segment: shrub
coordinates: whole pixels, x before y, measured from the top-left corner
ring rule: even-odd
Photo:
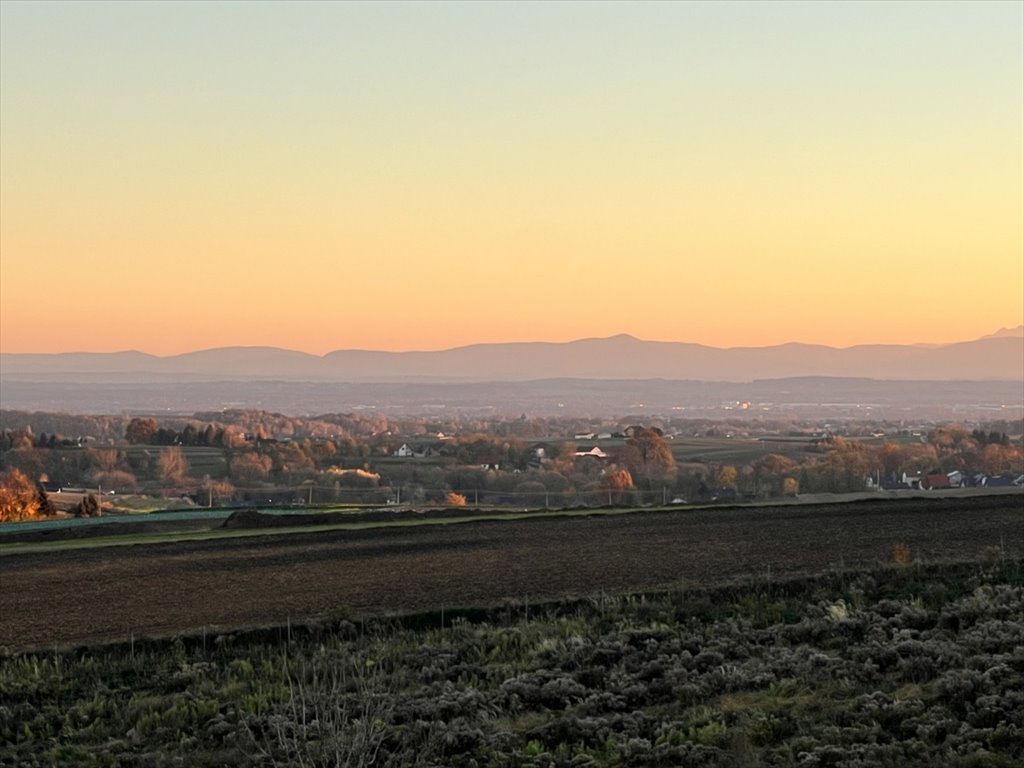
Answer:
[[[905,565],[912,561],[912,555],[910,547],[902,543],[899,543],[892,546],[890,558],[890,562],[894,565]]]
[[[89,493],[81,499],[74,509],[74,515],[77,517],[96,517],[100,516],[101,512],[100,504],[95,494]]]

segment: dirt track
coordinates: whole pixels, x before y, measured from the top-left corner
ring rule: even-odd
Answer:
[[[372,614],[524,600],[680,583],[708,584],[739,577],[804,573],[839,565],[850,567],[888,561],[894,544],[907,544],[915,557],[930,561],[977,558],[1002,545],[1006,557],[1024,557],[1024,495],[876,502],[808,506],[641,512],[632,514],[277,535],[206,541],[0,556],[0,645],[18,649],[121,639],[141,635],[271,624],[339,613]]]

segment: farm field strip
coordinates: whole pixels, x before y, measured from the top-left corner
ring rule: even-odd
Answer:
[[[991,556],[1024,557],[1024,506],[1019,495],[860,504],[776,507],[538,516],[483,524],[376,526],[345,530],[310,529],[281,536],[276,530],[259,529],[246,536],[128,546],[11,553],[0,560],[3,577],[30,587],[0,591],[0,645],[16,649],[60,645],[215,628],[243,628],[332,615],[376,615],[450,607],[482,606],[678,584],[712,584],[738,578],[771,578],[888,562],[896,545],[905,545],[915,557],[934,562]]]
[[[586,514],[623,514],[629,510],[595,510],[586,512],[516,513],[500,515],[485,515],[457,518],[425,518],[417,520],[406,520],[338,523],[312,526],[308,525],[267,528],[215,529],[200,531],[131,534],[49,542],[7,543],[0,544],[0,557],[14,554],[148,544],[154,544],[254,537],[283,536],[294,534],[308,534],[314,531],[323,533],[401,527],[411,527],[481,522],[512,521],[539,517],[562,516],[578,516]]]
[[[390,520],[359,521],[351,519],[341,522],[316,524],[315,530],[321,532],[352,531],[380,528],[484,522],[504,522],[559,517],[583,517],[666,512],[681,514],[708,510],[749,509],[783,507],[818,506],[832,502],[830,498],[810,497],[805,500],[778,499],[755,503],[724,506],[713,505],[662,506],[643,508],[626,507],[616,508],[586,508],[494,513],[486,509],[456,517],[434,517],[428,516]],[[0,558],[14,554],[139,545],[310,533],[311,524],[266,528],[223,528],[147,531],[74,539],[58,539],[50,541],[4,541],[0,531]],[[299,514],[320,515],[352,514],[352,508],[300,508],[260,510],[261,514],[285,517]],[[215,514],[189,513],[199,520],[221,523],[230,516],[230,511],[218,510]],[[879,499],[871,493],[847,496],[838,503]],[[155,522],[163,522],[176,513],[166,513],[156,518]],[[852,515],[858,514],[858,506],[853,504],[845,508]],[[133,515],[133,522],[145,523],[145,515]],[[100,518],[92,521],[122,522],[113,518]],[[963,497],[970,494],[948,494]],[[1024,505],[1024,495],[1018,493]]]
[[[643,513],[698,511],[713,508],[708,506],[696,506],[684,508],[659,507],[653,508],[595,508],[560,510],[469,514],[457,517],[425,517],[409,519],[341,522],[326,524],[286,526],[267,528],[215,528],[202,530],[173,531],[142,533],[124,533],[116,535],[40,542],[0,542],[0,557],[17,554],[109,547],[269,536],[285,536],[295,534],[308,534],[314,531],[323,533],[377,529],[493,522],[510,522],[546,518],[569,517],[594,517]],[[769,502],[758,506],[792,506],[783,502]],[[222,522],[228,514],[209,519],[213,522]],[[320,514],[317,510],[310,514]]]

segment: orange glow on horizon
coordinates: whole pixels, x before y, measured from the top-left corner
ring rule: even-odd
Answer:
[[[586,4],[95,4],[82,1],[53,12],[45,4],[0,3],[0,352],[139,351],[165,355],[223,346],[274,346],[321,354],[335,349],[436,350],[477,343],[571,340],[620,334],[725,347],[801,342],[834,346],[957,342],[1024,324],[1024,4]]]

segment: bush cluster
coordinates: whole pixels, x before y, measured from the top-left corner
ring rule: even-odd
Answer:
[[[9,655],[0,659],[0,764],[28,766],[63,764],[138,766],[204,765],[699,766],[1009,766],[1024,762],[1024,568],[1016,561],[977,565],[916,566],[771,584],[612,596],[530,607],[509,604],[487,612],[422,616],[360,623],[336,620],[295,628],[137,643],[59,653]]]

